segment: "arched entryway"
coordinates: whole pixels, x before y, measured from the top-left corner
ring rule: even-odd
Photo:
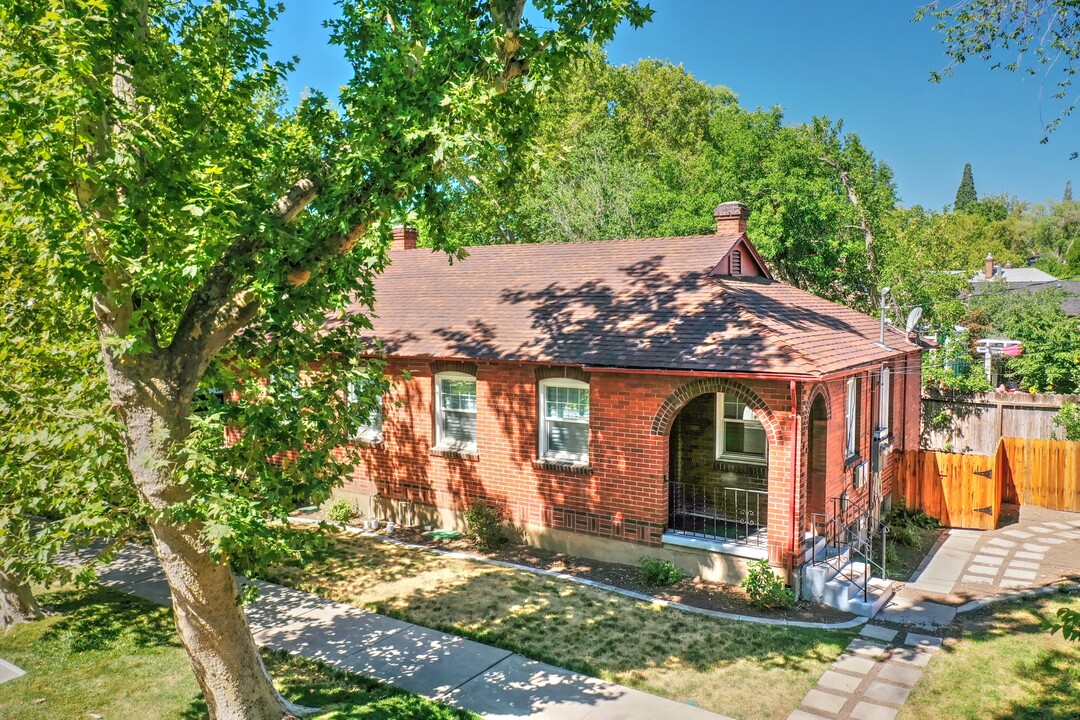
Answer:
[[[821,521],[821,517],[826,511],[827,447],[828,413],[824,396],[819,394],[812,403],[809,418],[808,434],[806,507],[805,522],[806,530],[811,531],[815,528],[815,521]]]
[[[669,506],[668,533],[719,543],[765,548],[768,544],[769,471],[770,436],[776,428],[759,399],[740,388],[725,385],[716,391],[695,395],[678,410],[670,424],[669,447]]]

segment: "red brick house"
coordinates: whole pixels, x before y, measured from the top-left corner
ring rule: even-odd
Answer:
[[[379,417],[358,438],[361,458],[343,490],[367,512],[398,521],[461,527],[460,511],[475,498],[502,505],[527,542],[584,556],[628,563],[646,555],[670,559],[689,571],[725,581],[740,578],[747,559],[764,557],[789,573],[804,562],[804,537],[816,514],[829,514],[840,496],[853,506],[875,507],[891,494],[892,450],[918,446],[920,348],[892,328],[879,345],[879,321],[775,280],[746,237],[747,210],[737,202],[716,208],[717,234],[586,243],[470,247],[467,259],[449,264],[445,255],[416,248],[415,230],[397,229],[391,267],[377,280],[375,331],[386,348],[395,382]]]

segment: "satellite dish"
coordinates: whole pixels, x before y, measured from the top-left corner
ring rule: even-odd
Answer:
[[[920,320],[923,312],[921,307],[916,307],[911,310],[907,317],[906,324],[906,332],[911,333]]]

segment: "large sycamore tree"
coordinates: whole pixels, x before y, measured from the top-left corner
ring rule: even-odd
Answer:
[[[316,92],[287,109],[280,89],[291,64],[268,60],[267,31],[282,8],[259,0],[17,0],[0,4],[0,241],[30,249],[54,269],[56,288],[68,299],[84,299],[92,311],[101,368],[135,498],[131,509],[147,523],[172,594],[178,632],[214,718],[275,718],[303,712],[275,692],[243,615],[233,570],[291,551],[296,541],[281,521],[293,506],[325,498],[349,461],[339,446],[351,426],[372,409],[384,386],[380,364],[361,359],[379,352],[364,336],[367,320],[340,312],[351,297],[372,306],[372,279],[386,264],[390,225],[408,214],[439,215],[471,167],[524,163],[539,104],[555,89],[566,66],[592,43],[608,41],[620,22],[643,23],[651,12],[637,0],[533,0],[525,18],[525,0],[341,0],[339,18],[328,24],[330,40],[342,47],[354,73],[335,104]],[[232,444],[221,442],[224,428],[237,428]]]

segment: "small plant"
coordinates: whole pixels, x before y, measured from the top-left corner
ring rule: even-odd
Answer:
[[[500,508],[478,500],[473,502],[465,512],[465,517],[467,528],[467,534],[475,543],[478,548],[483,551],[492,551],[505,542],[504,525],[506,517],[504,511]]]
[[[642,557],[639,562],[638,577],[640,582],[648,586],[663,587],[673,585],[682,579],[683,573],[671,562],[651,557]]]
[[[940,523],[918,508],[908,508],[904,502],[900,500],[894,504],[884,518],[885,523],[891,526],[904,525],[910,525],[922,529],[935,529],[940,527]]]
[[[357,513],[355,506],[352,502],[344,498],[338,498],[333,501],[326,512],[327,519],[342,523],[346,523],[354,517]]]
[[[741,587],[747,591],[752,604],[758,607],[770,609],[787,609],[793,607],[795,600],[795,595],[792,589],[785,587],[783,580],[773,572],[767,560],[764,559],[748,563],[748,575],[741,583]]]
[[[914,548],[919,546],[919,535],[916,527],[908,524],[889,525],[888,538],[895,543],[904,546]]]
[[[1065,402],[1053,419],[1053,423],[1061,427],[1064,431],[1066,440],[1075,441],[1080,441],[1080,405],[1068,402]]]

